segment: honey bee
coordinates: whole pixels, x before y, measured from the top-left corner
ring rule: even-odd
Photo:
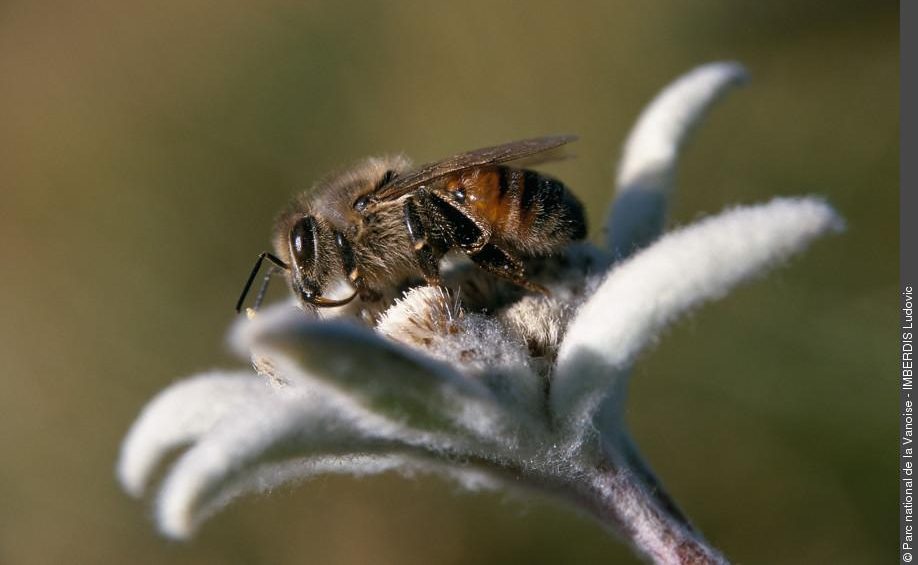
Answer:
[[[460,251],[479,267],[526,290],[548,293],[542,286],[528,280],[522,258],[549,255],[562,249],[567,243],[586,237],[586,223],[582,204],[560,181],[533,171],[503,164],[548,151],[575,140],[574,136],[553,136],[518,141],[463,153],[411,170],[405,157],[368,158],[349,169],[321,181],[313,191],[298,195],[276,221],[273,240],[274,253],[264,252],[258,257],[236,306],[238,312],[265,258],[273,264],[256,299],[255,308],[260,304],[272,272],[283,269],[293,294],[307,307],[340,307],[359,297],[366,302],[378,301],[385,290],[408,279],[422,279],[431,286],[440,284],[440,261],[448,251]],[[333,282],[345,279],[354,292],[342,298],[325,297]]]

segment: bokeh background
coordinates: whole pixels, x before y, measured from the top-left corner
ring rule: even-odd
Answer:
[[[300,563],[345,564],[634,563],[631,552],[587,519],[544,501],[465,493],[437,478],[327,478],[236,503],[213,520],[189,543],[168,542],[155,534],[148,503],[130,500],[116,485],[113,469],[120,440],[146,400],[177,378],[215,367],[242,367],[222,343],[235,299],[255,255],[267,246],[273,216],[292,194],[326,172],[368,154],[404,151],[420,162],[488,144],[550,133],[579,133],[576,159],[548,166],[584,199],[597,237],[621,143],[640,109],[663,85],[698,64],[725,58],[745,62],[754,78],[715,109],[685,152],[670,222],[679,225],[736,203],[754,203],[779,195],[824,194],[850,223],[846,234],[818,242],[802,258],[680,322],[640,362],[633,381],[629,420],[652,465],[703,532],[730,557],[741,563],[879,563],[891,559],[897,542],[895,404],[898,251],[898,23],[896,2],[855,1],[463,2],[314,2],[118,1],[60,2],[5,0],[0,7],[0,313],[0,563]]]

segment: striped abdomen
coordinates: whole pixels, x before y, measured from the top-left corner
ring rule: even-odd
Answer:
[[[445,178],[441,188],[451,195],[454,202],[460,201],[477,220],[490,226],[492,242],[533,255],[545,254],[556,250],[573,240],[583,239],[586,234],[586,221],[582,204],[560,181],[533,171],[500,166],[470,170]]]

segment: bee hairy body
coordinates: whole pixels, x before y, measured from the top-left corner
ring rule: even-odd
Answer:
[[[439,263],[445,254],[454,250],[464,253],[481,268],[528,290],[548,292],[527,279],[521,258],[552,254],[586,235],[585,213],[579,201],[560,181],[534,171],[500,164],[507,161],[551,149],[573,139],[566,136],[522,141],[462,154],[412,170],[404,157],[369,158],[348,169],[321,181],[314,190],[298,196],[276,221],[274,236],[275,255],[263,253],[277,266],[287,271],[290,287],[306,306],[341,306],[357,296],[368,302],[377,300],[387,290],[406,281],[422,279],[431,285],[439,284]],[[334,280],[344,278],[355,291],[346,299],[330,299],[323,296]],[[260,264],[259,259],[237,305],[238,310]]]

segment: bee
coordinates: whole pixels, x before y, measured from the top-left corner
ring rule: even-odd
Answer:
[[[239,312],[264,259],[273,263],[254,302],[257,310],[273,272],[284,271],[291,290],[304,307],[340,307],[359,297],[365,302],[377,302],[388,288],[414,278],[435,286],[440,283],[440,260],[452,250],[466,255],[476,266],[526,290],[547,293],[546,289],[527,279],[523,258],[549,255],[587,234],[583,205],[559,180],[537,172],[504,164],[555,149],[576,139],[572,136],[551,136],[513,142],[463,153],[413,169],[405,157],[369,158],[320,182],[312,191],[298,195],[276,221],[273,240],[274,253],[264,252],[258,257],[235,308]],[[354,292],[340,299],[326,296],[333,283],[345,279]]]

